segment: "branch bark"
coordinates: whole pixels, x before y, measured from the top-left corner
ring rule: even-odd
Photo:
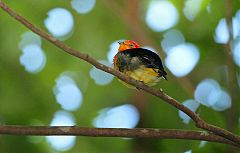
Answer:
[[[51,126],[53,127],[45,126],[31,126],[27,127],[27,126],[2,125],[1,127],[0,125],[0,134],[16,135],[35,136],[43,136],[64,135],[68,136],[67,135],[81,136],[102,137],[117,137],[140,138],[149,138],[172,139],[177,139],[196,140],[200,140],[229,144],[235,146],[236,146],[236,144],[220,136],[219,136],[212,134],[207,134],[203,131],[188,131],[173,129],[163,129],[141,128],[130,129],[122,128],[91,128],[71,126]]]
[[[209,124],[202,119],[196,114],[176,100],[169,96],[164,92],[162,90],[158,90],[153,88],[151,88],[142,83],[131,78],[118,71],[104,65],[100,63],[95,59],[91,57],[87,54],[84,54],[68,46],[63,43],[42,30],[35,26],[27,20],[15,12],[11,9],[4,3],[0,0],[0,8],[25,26],[29,29],[43,38],[50,42],[57,47],[69,54],[79,58],[85,61],[99,69],[111,74],[117,77],[121,80],[139,89],[141,89],[148,93],[158,97],[171,105],[187,114],[195,123],[197,127],[206,130],[215,134],[223,137],[231,141],[237,145],[240,146],[240,138],[239,136],[232,133],[219,127]]]

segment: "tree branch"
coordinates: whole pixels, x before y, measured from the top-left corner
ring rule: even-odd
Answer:
[[[165,57],[164,51],[158,46],[160,45],[153,42],[155,42],[149,34],[148,30],[145,25],[141,22],[141,17],[139,17],[138,12],[139,4],[139,1],[129,1],[125,0],[125,4],[124,8],[126,8],[127,9],[122,9],[123,6],[119,6],[117,2],[115,1],[103,0],[103,1],[110,10],[124,22],[129,29],[133,36],[133,38],[139,42],[144,42],[149,45],[157,49],[159,54],[161,57]],[[194,87],[190,80],[186,77],[181,77],[183,78],[173,78],[175,81],[179,83],[182,88],[190,97],[192,96],[194,91]]]
[[[72,126],[51,126],[53,127],[45,126],[28,126],[30,127],[25,126],[3,125],[1,126],[0,127],[0,134],[16,135],[35,136],[42,136],[65,135],[83,136],[102,137],[117,137],[140,138],[149,138],[172,139],[179,139],[196,140],[200,140],[229,144],[235,146],[236,146],[236,144],[220,136],[219,136],[212,134],[207,134],[203,131],[188,131],[173,129],[167,129],[169,130],[163,129],[141,128],[130,129],[122,128],[91,128]]]
[[[7,13],[14,18],[24,25],[29,29],[40,36],[53,44],[57,47],[69,54],[79,58],[89,63],[97,68],[113,75],[117,77],[121,80],[139,89],[141,89],[149,93],[158,97],[171,105],[187,114],[195,123],[197,127],[208,131],[225,138],[240,146],[240,138],[239,136],[232,133],[219,127],[217,127],[207,123],[203,120],[196,114],[176,100],[169,96],[165,93],[163,91],[152,88],[149,87],[144,84],[129,77],[118,71],[104,65],[100,63],[96,60],[88,55],[89,54],[84,54],[68,46],[63,43],[42,30],[38,28],[31,23],[27,20],[10,9],[7,5],[0,1],[0,8],[1,8]]]

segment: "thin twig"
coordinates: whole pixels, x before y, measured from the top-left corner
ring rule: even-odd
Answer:
[[[28,126],[30,127],[25,126],[3,125],[1,126],[0,127],[0,134],[16,135],[35,136],[42,136],[65,135],[83,136],[102,137],[117,137],[140,138],[149,138],[172,139],[176,139],[197,140],[201,140],[221,143],[230,144],[234,146],[237,145],[230,141],[220,136],[219,136],[212,134],[207,134],[203,131],[188,131],[173,129],[166,129],[168,130],[163,129],[141,128],[130,129],[122,128],[92,128],[72,126],[51,126],[53,127],[45,126]]]
[[[7,5],[2,2],[0,2],[0,8],[1,8],[7,13],[14,18],[24,25],[32,31],[53,44],[62,50],[69,54],[79,58],[89,63],[99,69],[100,69],[117,77],[121,80],[139,89],[141,89],[147,92],[160,98],[171,105],[187,114],[195,123],[197,127],[201,128],[218,135],[223,137],[239,145],[240,147],[240,138],[239,136],[232,133],[219,127],[217,127],[207,123],[203,120],[195,113],[191,111],[191,110],[180,103],[162,91],[152,88],[149,87],[144,84],[129,77],[118,71],[104,65],[100,63],[96,60],[88,55],[89,54],[84,54],[68,46],[63,43],[42,30],[38,28],[31,23],[27,20],[10,9]]]

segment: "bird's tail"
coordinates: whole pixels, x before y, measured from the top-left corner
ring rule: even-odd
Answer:
[[[160,77],[162,77],[166,80],[168,80],[166,76],[167,76],[167,73],[163,70],[159,70]]]

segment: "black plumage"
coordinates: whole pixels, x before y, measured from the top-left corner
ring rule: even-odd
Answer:
[[[163,77],[167,80],[166,76],[167,74],[164,69],[160,57],[155,53],[147,49],[141,48],[131,48],[133,49],[128,49],[117,53],[116,56],[116,60],[117,58],[116,64],[118,65],[119,71],[123,72],[124,71],[132,71],[137,69],[141,66],[143,65],[148,68],[153,68],[154,72],[156,70],[159,76],[159,77]]]

